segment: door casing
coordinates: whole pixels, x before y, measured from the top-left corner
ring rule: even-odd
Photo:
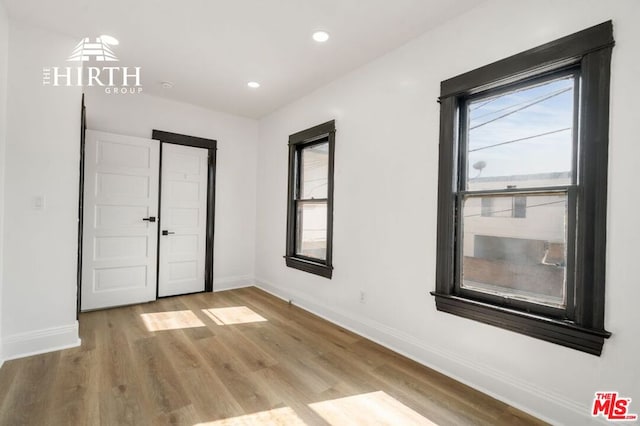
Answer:
[[[83,92],[81,99],[80,118],[80,139],[79,178],[78,218],[78,240],[77,263],[77,284],[76,307],[76,319],[78,321],[81,307],[82,281],[82,269],[83,231],[84,185],[84,167],[85,157],[86,135],[87,126],[86,123],[86,113],[85,96]]]

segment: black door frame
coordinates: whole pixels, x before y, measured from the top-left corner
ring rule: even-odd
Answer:
[[[205,277],[205,287],[204,292],[213,292],[213,252],[215,216],[215,181],[216,161],[217,141],[214,140],[174,133],[153,129],[151,138],[160,141],[159,193],[158,202],[158,215],[159,225],[161,222],[161,202],[163,151],[163,144],[166,143],[208,149],[207,206],[206,240]],[[160,226],[158,226],[158,241],[156,299],[161,298],[159,295],[159,280],[161,231]]]
[[[86,115],[85,96],[83,92],[81,100],[80,134],[80,149],[79,172],[79,188],[78,211],[78,241],[77,264],[77,285],[76,308],[76,320],[78,320],[81,308],[82,274],[83,227],[84,188],[84,172],[85,150],[86,141],[85,143],[87,125],[86,124]]]

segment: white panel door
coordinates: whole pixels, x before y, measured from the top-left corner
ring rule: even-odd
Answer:
[[[162,150],[162,179],[160,225],[161,232],[160,241],[159,286],[159,296],[167,296],[204,291],[205,286],[207,198],[208,166],[208,149],[163,143]]]
[[[158,223],[153,221],[157,215],[159,186],[159,141],[87,130],[86,135],[83,225],[83,254],[81,310],[89,310],[144,302],[155,300],[156,296]]]

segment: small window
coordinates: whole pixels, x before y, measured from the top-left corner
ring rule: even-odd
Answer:
[[[469,318],[598,355],[609,333],[604,329],[604,289],[610,56],[614,44],[611,21],[444,81],[441,85],[441,123],[438,213],[438,254],[435,298],[438,310]]]
[[[333,165],[335,134],[335,123],[332,121],[289,136],[289,184],[286,262],[287,266],[330,278],[332,274],[332,253]]]
[[[481,216],[486,217],[492,217],[493,215],[493,198],[486,197],[482,197],[484,198],[481,198]]]
[[[513,199],[513,206],[512,210],[514,218],[526,218],[527,204],[527,196],[514,196]]]

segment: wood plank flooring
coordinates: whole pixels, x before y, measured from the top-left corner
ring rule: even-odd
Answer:
[[[152,303],[80,314],[81,347],[6,362],[0,370],[0,425],[187,425],[191,426],[268,425],[509,425],[543,424],[539,420],[365,339],[255,288],[216,292],[162,299]]]

